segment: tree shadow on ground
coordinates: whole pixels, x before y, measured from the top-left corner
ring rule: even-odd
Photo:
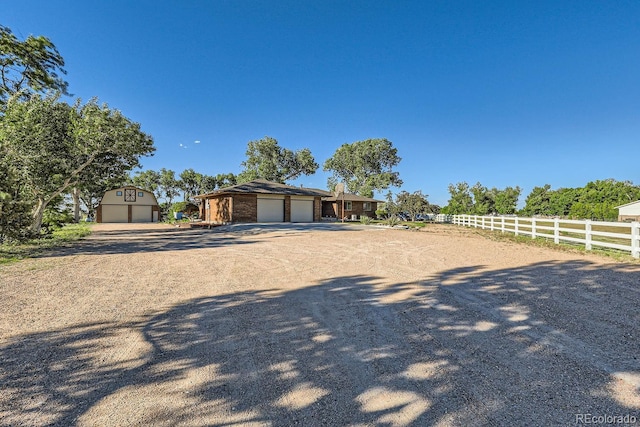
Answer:
[[[251,239],[243,238],[229,234],[225,235],[216,235],[207,230],[179,228],[174,229],[143,230],[101,231],[94,234],[89,238],[76,242],[72,245],[45,252],[36,257],[54,257],[74,255],[92,255],[125,254],[152,252],[184,251],[254,243]]]
[[[125,227],[119,230],[100,230],[93,233],[91,237],[66,246],[44,252],[34,257],[38,258],[88,254],[102,255],[109,254],[128,254],[159,251],[183,251],[255,243],[254,236],[270,233],[271,237],[278,237],[314,231],[332,232],[337,231],[356,231],[362,228],[357,225],[347,225],[316,223],[277,223],[255,224],[235,224],[207,229],[200,228],[196,229],[174,227],[168,228],[137,229]]]
[[[171,425],[367,425],[378,426],[429,425],[567,425],[576,423],[576,414],[640,415],[640,315],[638,311],[640,271],[622,266],[598,269],[584,261],[531,264],[520,268],[486,271],[480,266],[442,272],[417,283],[385,284],[381,278],[370,276],[333,277],[290,291],[243,292],[192,300],[132,322],[77,325],[64,329],[6,339],[0,348],[0,382],[4,391],[0,401],[1,425],[73,425],[95,416],[99,422],[117,423],[116,414],[122,414],[126,424]],[[113,350],[123,344],[125,353]]]

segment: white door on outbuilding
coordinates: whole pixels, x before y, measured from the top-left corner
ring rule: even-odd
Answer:
[[[128,223],[128,205],[102,205],[102,223]]]
[[[297,199],[291,198],[291,222],[313,222],[314,201],[307,199]]]
[[[144,223],[152,221],[152,206],[140,206],[132,205],[132,223]]]
[[[284,222],[284,199],[264,198],[257,198],[257,222]]]

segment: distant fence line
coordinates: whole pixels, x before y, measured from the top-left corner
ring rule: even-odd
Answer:
[[[554,243],[566,242],[583,245],[586,250],[592,250],[594,246],[615,249],[628,252],[635,258],[640,258],[640,222],[605,222],[586,220],[567,220],[556,218],[530,218],[510,216],[451,215],[451,220],[453,224],[490,230],[529,236],[533,239],[538,238],[553,239]]]

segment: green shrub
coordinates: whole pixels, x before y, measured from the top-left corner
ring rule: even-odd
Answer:
[[[372,223],[372,219],[370,217],[363,215],[361,215],[360,218],[360,222],[365,225],[369,225]]]
[[[400,224],[401,221],[400,220],[397,216],[393,215],[392,215],[388,218],[387,218],[385,222],[387,226],[393,227]]]

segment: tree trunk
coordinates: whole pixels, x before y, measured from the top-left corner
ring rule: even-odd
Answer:
[[[33,221],[31,227],[31,231],[36,235],[40,234],[41,229],[42,225],[43,216],[47,203],[42,197],[38,197],[36,205],[32,214]]]
[[[73,187],[71,194],[72,194],[74,210],[74,221],[75,223],[79,223],[80,219],[80,199],[79,195],[80,191],[77,187]]]

